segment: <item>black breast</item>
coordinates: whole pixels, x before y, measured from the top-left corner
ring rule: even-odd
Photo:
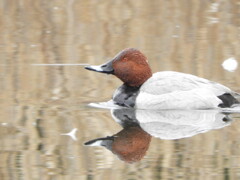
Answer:
[[[125,109],[127,108],[123,108],[121,109],[117,109],[113,110],[113,114],[119,121],[120,119],[119,124],[120,122],[121,126],[125,128],[130,127],[134,127],[139,126],[139,123],[137,119],[136,118],[135,109],[131,108]]]
[[[239,102],[237,99],[230,94],[229,93],[225,93],[222,95],[218,96],[218,98],[222,100],[222,103],[218,105],[219,107],[223,108],[230,107],[234,104],[238,104]]]
[[[123,84],[123,85],[119,87],[113,97],[113,101],[117,104],[121,106],[128,107],[134,107],[135,105],[136,98],[139,92],[140,87],[132,87],[125,84]]]

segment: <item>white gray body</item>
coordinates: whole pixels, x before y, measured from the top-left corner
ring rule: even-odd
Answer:
[[[207,109],[218,108],[223,101],[217,97],[225,94],[231,94],[235,93],[225,86],[215,82],[210,81],[206,79],[198,77],[193,75],[176,72],[168,71],[164,71],[156,73],[150,78],[140,87],[139,92],[136,98],[135,108],[140,109]]]
[[[197,134],[206,132],[210,130],[222,128],[230,124],[232,120],[228,116],[222,113],[215,110],[201,110],[203,111],[197,110],[193,111],[179,110],[158,111],[140,110],[136,110],[136,116],[142,129],[147,132],[151,135],[158,138],[163,139],[179,139],[193,136]]]

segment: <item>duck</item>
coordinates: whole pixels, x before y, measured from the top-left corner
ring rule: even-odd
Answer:
[[[91,65],[85,66],[85,69],[92,71],[113,75],[120,79],[123,83],[114,93],[111,101],[115,104],[121,107],[140,109],[205,109],[228,108],[236,106],[240,103],[240,94],[221,84],[194,75],[173,71],[164,71],[153,73],[148,63],[147,57],[139,50],[135,48],[128,48],[121,51],[110,60],[103,64],[99,65]]]

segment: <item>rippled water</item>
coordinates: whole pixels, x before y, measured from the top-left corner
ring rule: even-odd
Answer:
[[[89,103],[109,100],[117,87],[121,85],[120,81],[114,77],[87,71],[83,68],[82,64],[99,64],[104,62],[126,47],[135,47],[145,53],[154,72],[165,70],[171,70],[194,74],[206,78],[222,83],[236,91],[240,92],[240,73],[238,65],[240,57],[240,27],[239,23],[240,1],[236,0],[208,1],[210,0],[196,1],[157,0],[153,1],[134,0],[113,1],[37,0],[33,1],[21,0],[0,0],[0,86],[1,90],[0,99],[0,179],[114,179],[240,179],[240,142],[239,138],[240,130],[240,113],[225,113],[214,111],[127,111],[103,109],[88,107]],[[102,143],[109,148],[84,146],[87,141],[89,145]]]

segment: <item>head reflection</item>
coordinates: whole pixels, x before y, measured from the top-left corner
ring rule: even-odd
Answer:
[[[94,146],[103,146],[110,150],[115,154],[122,160],[129,163],[133,163],[138,161],[142,159],[146,153],[149,147],[151,139],[151,136],[140,127],[138,122],[135,117],[135,113],[133,109],[117,109],[112,111],[112,115],[123,128],[121,131],[111,136],[109,136],[92,140],[85,143],[85,145]]]
[[[144,156],[149,147],[152,135],[153,136],[161,139],[170,140],[185,138],[193,136],[197,134],[206,132],[210,130],[222,128],[230,124],[231,123],[231,119],[228,114],[213,110],[199,111],[201,110],[192,111],[176,110],[160,111],[146,110],[124,109],[113,109],[112,112],[112,116],[116,122],[118,122],[123,128],[121,131],[111,136],[106,136],[108,137],[94,139],[85,143],[85,145],[94,146],[104,146],[118,156],[122,160],[129,163],[140,161]]]

